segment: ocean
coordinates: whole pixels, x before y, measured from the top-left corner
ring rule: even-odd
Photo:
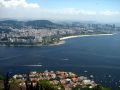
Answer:
[[[91,79],[96,81],[96,82],[105,86],[113,88],[113,90],[117,90],[117,87],[120,86],[120,33],[117,34],[108,36],[95,36],[81,37],[69,39],[65,40],[65,44],[58,45],[52,46],[48,46],[20,47],[5,47],[1,46],[0,49],[0,74],[4,74],[7,72],[11,72],[12,76],[13,75],[17,73],[27,73],[31,71],[40,71],[49,70],[58,71],[56,70],[63,71],[68,71],[73,72],[79,75],[83,75],[86,76]]]

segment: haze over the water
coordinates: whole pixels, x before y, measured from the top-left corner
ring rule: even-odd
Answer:
[[[120,0],[0,0],[0,19],[6,18],[19,19],[42,19],[57,20],[66,21],[64,20],[79,21],[89,21],[108,22],[112,22],[119,23],[120,21],[120,9],[119,4],[120,6]]]

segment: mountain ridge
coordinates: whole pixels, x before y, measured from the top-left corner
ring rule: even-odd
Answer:
[[[56,24],[48,20],[38,20],[24,21],[10,20],[2,20],[4,21],[0,21],[0,25],[2,26],[6,26],[19,29],[20,28],[29,27],[36,28],[40,29],[39,28],[47,27],[56,26],[59,24]]]

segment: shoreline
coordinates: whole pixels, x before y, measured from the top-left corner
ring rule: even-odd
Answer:
[[[112,33],[114,34],[98,34],[84,35],[78,35],[68,36],[60,38],[60,41],[59,42],[55,42],[52,44],[44,45],[40,44],[32,45],[10,45],[7,47],[34,47],[38,46],[36,47],[43,46],[53,46],[65,44],[65,40],[74,38],[83,37],[97,36],[108,36],[116,34],[117,33]],[[0,45],[0,47],[3,46],[3,47],[8,45]]]
[[[60,42],[55,42],[52,44],[45,45],[39,44],[34,45],[36,44],[33,45],[0,45],[0,47],[7,47],[5,46],[12,47],[34,47],[47,46],[54,46],[64,44],[66,42],[63,40],[58,41]]]
[[[49,46],[53,46],[65,44],[65,41],[63,40],[58,41],[60,42],[56,42],[53,44],[47,45]]]
[[[74,35],[76,36],[72,35],[74,36],[69,36],[60,38],[60,40],[72,39],[73,38],[82,37],[95,36],[108,36],[116,34],[114,33],[112,34],[99,34],[87,35]]]

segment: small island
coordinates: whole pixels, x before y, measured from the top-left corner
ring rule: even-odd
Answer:
[[[79,76],[76,74],[72,72],[58,71],[50,71],[46,70],[43,72],[38,72],[34,71],[27,74],[17,74],[13,75],[10,79],[8,74],[8,72],[4,81],[0,80],[0,90],[111,90],[110,88],[106,88],[96,83],[94,82],[96,81],[91,80],[84,76]],[[4,84],[2,83],[3,81],[4,83]]]

